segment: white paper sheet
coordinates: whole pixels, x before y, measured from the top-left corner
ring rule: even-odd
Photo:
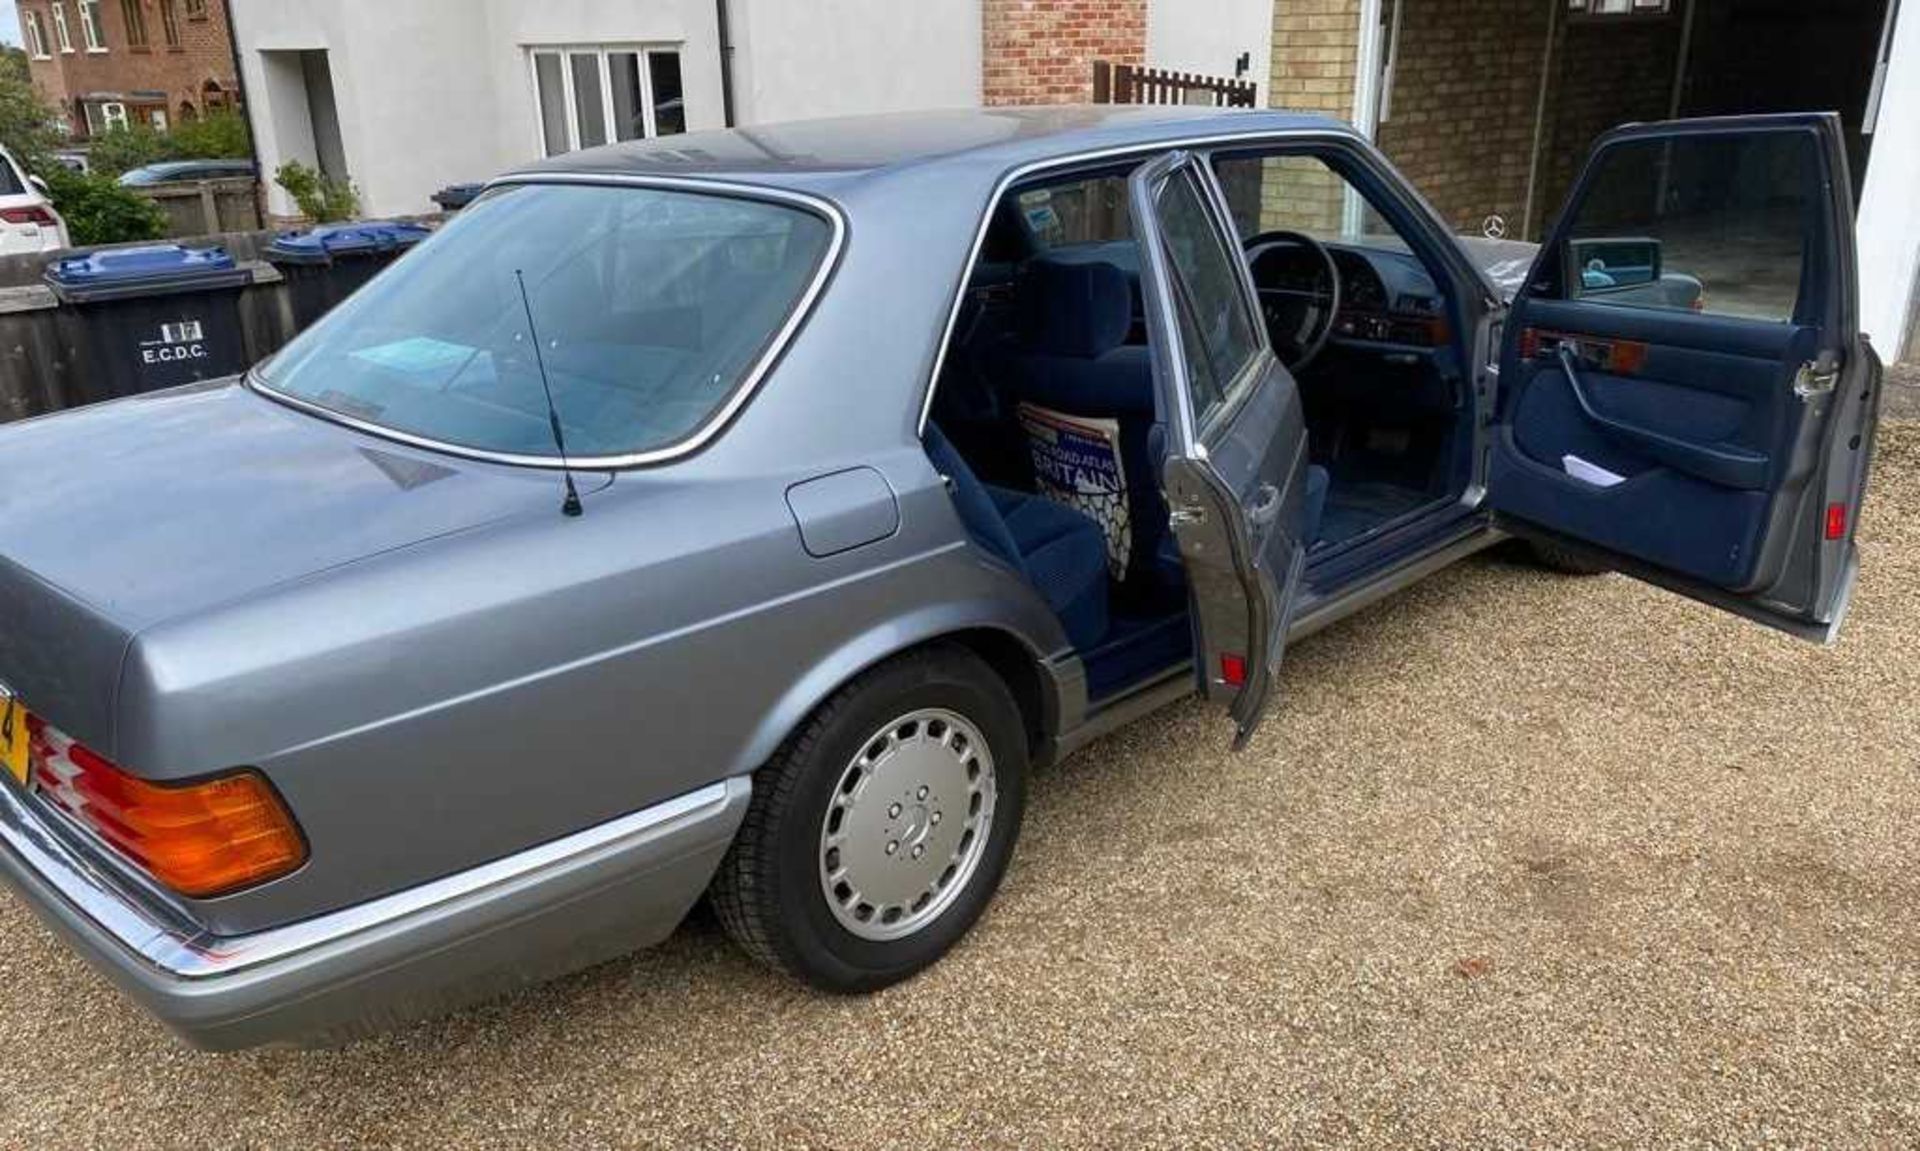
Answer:
[[[1624,482],[1626,478],[1572,454],[1563,455],[1563,466],[1567,474],[1586,483],[1601,487],[1611,487]]]

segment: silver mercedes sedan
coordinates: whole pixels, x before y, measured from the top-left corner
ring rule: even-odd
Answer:
[[[1197,693],[1241,746],[1273,702],[1287,642],[1510,536],[1567,572],[1618,571],[1808,639],[1832,639],[1857,573],[1854,533],[1879,408],[1879,365],[1857,326],[1849,177],[1838,119],[1808,115],[1635,125],[1605,136],[1519,286],[1504,292],[1370,143],[1330,120],[1266,111],[1072,107],[900,115],[690,135],[571,155],[502,179],[438,234],[245,377],[141,396],[0,428],[0,873],[103,974],[194,1044],[334,1041],[660,941],[703,896],[747,953],[828,992],[865,992],[914,975],[959,942],[990,902],[1016,844],[1027,773],[1158,707]]]

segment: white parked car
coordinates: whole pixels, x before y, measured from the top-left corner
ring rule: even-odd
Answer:
[[[69,234],[65,222],[54,207],[44,182],[28,174],[9,150],[0,149],[0,198],[0,255],[26,254],[64,249],[70,246]]]

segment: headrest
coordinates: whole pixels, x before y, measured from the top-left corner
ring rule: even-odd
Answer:
[[[1027,263],[1021,288],[1023,342],[1028,350],[1043,354],[1092,359],[1124,345],[1133,323],[1131,278],[1117,266],[1104,262],[1077,262],[1037,259]]]

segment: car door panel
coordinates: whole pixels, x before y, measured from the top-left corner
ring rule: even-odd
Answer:
[[[1272,696],[1304,567],[1307,464],[1305,421],[1296,384],[1272,353],[1224,202],[1209,170],[1186,153],[1174,152],[1142,166],[1130,178],[1130,198],[1142,259],[1142,292],[1153,355],[1158,415],[1154,438],[1172,530],[1186,574],[1195,635],[1197,688],[1205,699],[1225,706],[1236,725],[1236,748],[1246,745]],[[1216,362],[1223,343],[1238,349],[1224,364]]]
[[[1499,405],[1488,467],[1489,502],[1508,529],[1583,546],[1652,581],[1800,634],[1830,633],[1843,608],[1865,460],[1847,458],[1870,439],[1877,406],[1878,362],[1854,328],[1850,208],[1836,122],[1811,114],[1637,126],[1603,138],[1509,317]],[[1733,257],[1707,266],[1694,307],[1628,306],[1601,293],[1587,294],[1580,267],[1559,254],[1574,250],[1582,213],[1613,146],[1646,148],[1659,158],[1660,182],[1645,189],[1656,222],[1674,202],[1692,203],[1696,228],[1709,229],[1717,198],[1756,197],[1756,180],[1777,200],[1800,194],[1804,207],[1774,212],[1775,229],[1804,231],[1755,241],[1762,248],[1799,242],[1799,281],[1774,266],[1756,272],[1781,314],[1763,319]],[[1756,163],[1732,183],[1698,163],[1690,185],[1684,150],[1703,140],[1724,152],[1742,141],[1765,141],[1771,166]],[[1806,163],[1805,180],[1786,170],[1782,157]],[[1709,250],[1696,242],[1690,255],[1706,262]]]

